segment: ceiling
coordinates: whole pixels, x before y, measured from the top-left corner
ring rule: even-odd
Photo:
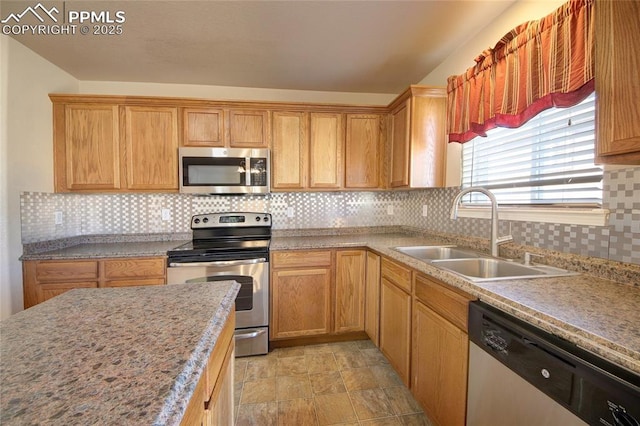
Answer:
[[[60,35],[12,35],[15,39],[80,80],[174,83],[283,89],[378,93],[399,93],[410,84],[418,83],[454,51],[517,0],[373,1],[98,1],[41,1],[43,8],[37,8],[38,1],[1,1],[0,18],[12,25],[30,23],[47,25],[69,25],[70,11],[108,12],[111,19],[117,19],[117,11],[125,12],[121,35],[92,35],[94,23],[76,23],[76,34]],[[42,16],[44,24],[29,11],[18,18],[9,14],[22,14],[30,5]],[[80,35],[82,25],[88,25],[91,34]],[[42,13],[46,8],[58,23]]]

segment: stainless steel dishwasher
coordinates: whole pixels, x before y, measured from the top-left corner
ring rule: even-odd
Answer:
[[[470,345],[467,420],[467,426],[536,426],[611,425],[640,426],[640,376],[628,370],[612,364],[566,341],[481,302],[472,302],[469,309],[469,329]]]

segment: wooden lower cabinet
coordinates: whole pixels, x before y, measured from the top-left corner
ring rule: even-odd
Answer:
[[[411,270],[384,257],[381,262],[380,309],[380,349],[406,385],[410,386],[411,317],[411,305],[412,301],[411,294]]]
[[[86,260],[57,260],[23,261],[23,279],[24,309],[28,308],[72,289],[81,288],[116,287],[150,285],[161,285],[166,283],[166,257],[149,257],[147,258],[121,258]]]
[[[235,312],[232,311],[219,336],[203,372],[197,384],[193,395],[188,404],[180,424],[184,426],[214,426],[232,425],[234,417],[234,363],[235,345],[233,335],[235,324]]]
[[[308,250],[271,252],[271,311],[270,336],[272,340],[314,337],[315,336],[334,336],[357,332],[364,334],[364,314],[366,250]]]
[[[336,254],[335,309],[335,322],[334,331],[338,333],[364,330],[364,319],[365,285],[366,263],[367,259],[365,250],[338,250]]]
[[[365,321],[364,328],[368,336],[375,345],[379,347],[380,304],[380,271],[381,257],[375,253],[367,251],[366,267],[365,290]]]
[[[473,297],[462,292],[454,290],[428,277],[418,274],[414,274],[415,299],[413,305],[411,388],[416,400],[422,405],[430,419],[438,425],[464,425],[466,415],[468,355],[469,342],[467,330],[468,303]]]
[[[468,350],[468,335],[420,302],[415,302],[413,308],[413,339],[412,356],[414,360],[412,367],[412,392],[417,401],[422,405],[430,419],[438,425],[465,425],[467,382]]]
[[[411,336],[411,295],[407,293],[383,276],[381,283],[380,306],[380,349],[387,358],[405,384],[409,387]]]
[[[330,267],[318,267],[289,270],[278,270],[273,272],[271,286],[272,297],[271,324],[271,338],[288,338],[326,334],[331,331],[331,278],[332,272]]]
[[[206,406],[204,422],[202,423],[206,426],[213,426],[232,425],[234,416],[234,364],[235,350],[233,341],[225,358],[225,362],[220,373],[220,381],[219,386],[215,389],[210,401]]]
[[[270,331],[272,339],[303,337],[326,334],[330,333],[332,328],[331,302],[333,266],[332,261],[332,251],[285,251],[272,253],[271,264],[271,314]]]

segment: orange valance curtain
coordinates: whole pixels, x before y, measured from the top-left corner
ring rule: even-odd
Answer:
[[[546,17],[520,25],[504,36],[493,49],[486,50],[476,60],[476,65],[461,75],[448,77],[448,124],[449,142],[466,142],[479,135],[486,136],[486,131],[496,127],[518,127],[543,110],[554,106],[563,107],[574,106],[594,91],[594,43],[593,0],[571,0]]]

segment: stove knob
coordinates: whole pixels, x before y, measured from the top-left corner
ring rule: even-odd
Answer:
[[[256,216],[255,220],[258,222],[262,221],[260,220],[262,219],[258,216]]]
[[[208,223],[209,220],[208,217],[206,217],[202,219],[203,223]]]
[[[200,223],[200,219],[199,218],[195,218],[197,219],[194,219],[194,223],[196,224]]]
[[[270,221],[269,220],[269,217],[267,216],[266,216],[262,219],[266,222]]]

